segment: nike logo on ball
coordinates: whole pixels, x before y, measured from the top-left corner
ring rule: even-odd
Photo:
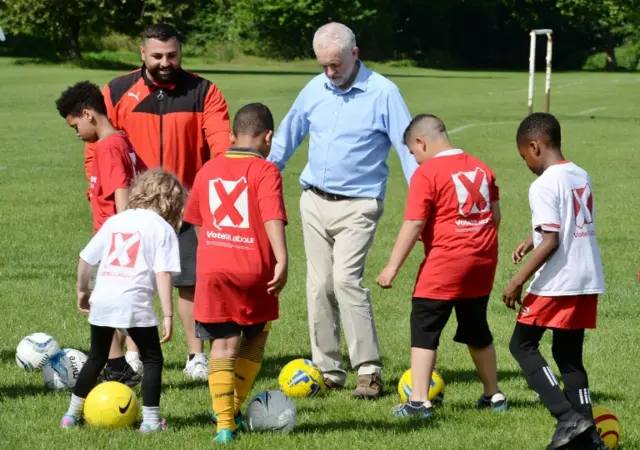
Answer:
[[[121,414],[125,414],[128,410],[131,404],[132,398],[132,396],[131,395],[127,404],[123,409],[123,407],[119,407],[119,410]]]

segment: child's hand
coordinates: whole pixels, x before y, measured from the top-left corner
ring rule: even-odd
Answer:
[[[516,250],[512,254],[512,263],[516,264],[520,263],[525,255],[530,252],[533,248],[533,241],[531,235],[517,246]]]
[[[160,341],[161,345],[171,340],[172,336],[173,323],[172,316],[165,316],[163,320],[163,336],[161,340]]]
[[[288,268],[286,264],[277,263],[275,267],[273,279],[267,284],[267,292],[272,295],[277,296],[282,290],[286,284],[288,276]]]
[[[392,283],[396,276],[398,271],[394,267],[386,266],[378,276],[376,279],[376,283],[384,289],[392,288]]]
[[[503,297],[503,301],[507,307],[511,309],[515,309],[516,303],[521,304],[522,302],[521,298],[522,294],[523,286],[522,284],[516,282],[512,279],[504,290]]]
[[[90,307],[89,300],[91,293],[88,289],[83,289],[77,288],[77,304],[79,312],[87,313],[90,311]]]

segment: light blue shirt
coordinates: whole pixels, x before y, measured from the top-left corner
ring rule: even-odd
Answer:
[[[399,155],[405,178],[409,181],[418,164],[402,141],[403,133],[411,120],[411,116],[397,86],[385,77],[366,68],[360,61],[360,68],[353,85],[343,92],[332,84],[323,72],[308,83],[299,94],[290,110],[281,123],[274,137],[268,160],[274,162],[281,170],[309,133],[310,138],[308,161],[299,179],[303,189],[313,186],[327,192],[346,196],[384,199],[389,169],[387,161],[392,143]]]

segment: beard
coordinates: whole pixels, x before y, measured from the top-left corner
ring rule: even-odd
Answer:
[[[334,78],[330,78],[330,82],[335,86],[340,88],[341,87],[350,80],[357,68],[357,64],[354,64],[349,71],[339,76]]]
[[[147,67],[147,69],[152,78],[157,82],[170,84],[176,82],[180,69],[175,67],[165,68],[161,69],[160,65],[153,67]]]

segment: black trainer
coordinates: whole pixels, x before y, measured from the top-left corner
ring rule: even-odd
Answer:
[[[558,422],[551,443],[547,446],[547,450],[555,450],[566,446],[584,433],[596,426],[593,421],[587,419],[576,412],[573,412],[569,418]]]
[[[586,432],[580,435],[568,445],[565,447],[569,450],[610,450],[603,441],[596,427],[595,427],[590,430],[590,432]]]
[[[135,372],[128,363],[127,363],[123,372],[116,371],[107,366],[103,370],[99,378],[99,383],[110,381],[114,381],[122,383],[126,385],[131,388],[139,384],[142,379],[141,375]]]

